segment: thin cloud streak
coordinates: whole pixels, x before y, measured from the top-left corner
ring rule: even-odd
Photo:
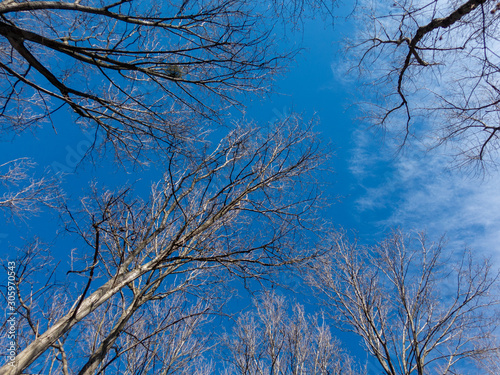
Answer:
[[[356,200],[356,207],[361,217],[370,211],[385,210],[376,224],[383,228],[399,226],[406,229],[425,230],[435,238],[445,233],[451,245],[463,246],[467,245],[480,252],[500,257],[500,195],[497,190],[500,185],[500,175],[496,174],[480,179],[469,176],[458,170],[447,168],[450,164],[450,158],[436,152],[427,152],[422,148],[414,146],[401,155],[394,156],[394,145],[380,142],[378,148],[373,146],[374,140],[373,132],[365,131],[358,131],[355,137],[357,146],[353,152],[351,171],[364,191]]]

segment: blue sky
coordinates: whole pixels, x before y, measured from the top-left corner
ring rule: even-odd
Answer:
[[[496,257],[500,254],[498,247],[500,239],[500,199],[497,194],[500,178],[494,171],[485,177],[472,176],[451,167],[453,161],[444,148],[427,153],[424,146],[417,143],[399,153],[391,134],[368,129],[368,124],[358,119],[357,106],[351,106],[356,97],[358,82],[345,76],[345,63],[341,51],[343,38],[354,34],[352,21],[338,18],[333,29],[321,20],[307,21],[302,34],[295,34],[290,40],[304,49],[291,64],[287,73],[276,81],[275,93],[263,99],[255,98],[247,104],[246,116],[261,122],[271,121],[294,111],[302,114],[305,119],[315,116],[319,119],[318,131],[324,142],[329,143],[334,154],[331,165],[335,173],[324,177],[328,184],[326,194],[331,197],[331,205],[323,214],[334,224],[356,232],[366,243],[381,239],[389,228],[396,226],[409,230],[426,230],[431,238],[436,239],[445,233],[451,248],[469,246],[479,252]],[[92,177],[96,178],[101,186],[117,186],[133,182],[139,191],[146,191],[151,181],[161,178],[154,169],[142,171],[139,178],[135,173],[125,174],[116,169],[111,161],[97,164],[85,163],[75,170],[75,164],[88,147],[88,138],[71,123],[75,117],[62,111],[52,118],[57,125],[57,135],[49,125],[32,133],[25,133],[13,139],[2,139],[1,162],[21,157],[32,157],[38,164],[38,174],[47,169],[68,171],[62,186],[73,199],[83,195]],[[20,240],[36,233],[49,243],[54,242],[61,255],[68,254],[74,244],[58,237],[57,233],[61,229],[56,215],[47,212],[28,221],[5,222],[0,231],[0,246],[9,252],[14,251]]]
[[[334,154],[331,163],[334,173],[326,178],[329,185],[326,192],[331,198],[331,205],[324,214],[332,223],[353,231],[368,241],[379,240],[390,227],[399,226],[409,230],[427,230],[432,238],[446,234],[450,243],[457,246],[469,245],[479,251],[494,255],[499,252],[494,248],[500,239],[500,230],[496,228],[500,218],[500,200],[495,193],[499,182],[498,174],[492,173],[483,178],[468,175],[459,170],[450,169],[451,159],[442,148],[427,154],[422,146],[417,143],[397,154],[397,143],[389,134],[369,129],[367,123],[356,119],[359,115],[355,103],[359,83],[355,77],[346,75],[342,48],[344,39],[356,35],[352,18],[343,18],[344,9],[339,9],[334,27],[320,19],[306,21],[302,32],[290,33],[288,45],[304,49],[289,66],[285,74],[276,78],[274,93],[270,96],[247,101],[246,117],[265,122],[296,111],[306,119],[314,116],[319,119],[318,129],[324,142],[329,143]],[[75,164],[88,148],[88,138],[72,124],[74,115],[60,110],[53,118],[58,133],[47,125],[33,133],[26,132],[20,136],[3,139],[1,155],[4,161],[20,157],[30,157],[38,163],[38,174],[46,170],[69,172],[63,181],[66,192],[74,198],[82,196],[92,178],[96,178],[101,186],[119,186],[127,182],[134,182],[139,189],[147,189],[150,182],[159,178],[153,169],[141,171],[141,175],[120,173],[111,162],[95,164],[83,163],[75,171]],[[41,234],[46,241],[52,241],[58,228],[56,219],[48,220],[43,216],[26,222],[8,223],[0,230],[2,245],[15,244],[19,231],[24,237],[34,233]]]
[[[358,83],[354,77],[345,75],[345,63],[342,52],[344,38],[355,35],[352,20],[338,17],[333,28],[322,20],[307,20],[301,33],[292,34],[288,45],[303,48],[302,52],[291,62],[287,72],[276,78],[275,91],[271,96],[247,101],[246,116],[263,123],[296,111],[306,119],[314,117],[320,120],[317,129],[325,143],[329,143],[334,154],[331,163],[334,173],[327,178],[329,185],[326,192],[331,198],[332,205],[325,214],[333,223],[355,231],[359,236],[368,240],[379,239],[389,227],[398,226],[412,230],[428,230],[434,237],[446,233],[451,242],[466,244],[487,252],[499,241],[500,233],[494,226],[500,217],[499,201],[494,193],[498,177],[493,173],[483,178],[468,175],[459,170],[450,169],[451,161],[445,150],[439,149],[427,154],[417,143],[397,154],[397,145],[388,134],[368,128],[368,124],[356,119],[359,115],[355,106]],[[20,157],[32,157],[38,164],[38,174],[45,169],[69,173],[64,180],[65,190],[74,197],[82,196],[93,175],[102,186],[119,186],[126,182],[133,182],[144,188],[158,177],[154,170],[141,171],[141,175],[120,173],[111,162],[104,164],[83,163],[75,170],[75,165],[88,148],[89,138],[73,125],[74,116],[66,112],[59,112],[53,118],[58,133],[47,125],[33,133],[25,133],[12,139],[2,139],[2,161]],[[36,218],[26,224],[38,233]],[[49,241],[52,230],[43,230]],[[4,230],[2,241],[9,232]]]
[[[346,62],[342,51],[345,38],[353,38],[356,32],[352,20],[339,17],[336,21],[333,30],[319,21],[308,22],[304,30],[302,44],[306,49],[299,57],[287,76],[278,84],[277,91],[284,95],[276,95],[270,103],[266,103],[266,113],[281,113],[290,108],[309,115],[314,112],[320,119],[319,129],[325,142],[331,142],[335,154],[332,163],[335,173],[330,178],[332,184],[328,192],[332,197],[339,196],[339,200],[333,204],[328,213],[333,223],[355,231],[360,237],[370,241],[377,240],[392,227],[399,226],[408,230],[427,231],[431,238],[437,239],[442,235],[446,236],[449,246],[461,248],[467,246],[487,256],[499,257],[500,230],[497,224],[500,220],[500,200],[495,193],[500,181],[497,171],[493,168],[487,170],[484,175],[456,168],[452,149],[443,147],[428,151],[423,143],[416,141],[399,150],[399,134],[370,127],[369,123],[360,119],[359,107],[354,104],[361,99],[358,95],[360,83],[355,76],[346,74]]]

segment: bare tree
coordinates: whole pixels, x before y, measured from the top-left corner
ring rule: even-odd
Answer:
[[[332,239],[331,253],[317,264],[311,281],[320,292],[333,317],[337,318],[342,326],[360,336],[367,350],[379,363],[385,374],[452,374],[473,371],[474,361],[483,360],[498,350],[500,343],[495,339],[494,331],[498,326],[498,273],[493,271],[489,263],[475,261],[470,252],[457,255],[458,260],[444,256],[442,243],[428,244],[424,236],[411,237],[396,231],[391,237],[374,247],[364,247],[351,242],[344,234],[335,234]]]
[[[221,112],[229,113],[229,108],[240,104],[241,92],[267,91],[271,77],[279,67],[278,62],[288,56],[277,52],[271,31],[273,23],[268,21],[267,6],[242,0],[173,0],[165,2],[129,0],[21,1],[5,0],[0,3],[0,70],[2,77],[0,100],[0,121],[3,129],[19,131],[50,120],[52,114],[62,108],[69,108],[78,115],[81,126],[106,135],[102,138],[113,145],[118,154],[131,156],[134,160],[148,148],[178,148],[187,140],[200,140],[199,117],[219,121]],[[274,8],[284,13],[287,9],[275,1]]]
[[[113,373],[108,364],[113,362],[119,340],[136,317],[155,301],[161,301],[181,292],[194,294],[205,289],[210,296],[210,286],[229,280],[233,276],[256,278],[264,272],[280,265],[295,263],[312,255],[306,249],[299,251],[297,241],[310,224],[304,220],[317,203],[317,188],[312,184],[308,194],[305,190],[313,170],[324,159],[310,127],[304,126],[297,118],[290,118],[269,129],[258,129],[242,125],[228,135],[211,151],[205,149],[205,155],[196,159],[173,153],[163,180],[155,185],[150,199],[145,202],[133,197],[129,190],[98,193],[82,201],[82,213],[70,211],[69,229],[83,240],[83,245],[71,255],[72,267],[69,275],[84,277],[72,280],[71,294],[57,303],[58,312],[52,320],[45,317],[43,307],[39,312],[24,301],[34,301],[33,289],[19,284],[19,306],[31,334],[15,359],[16,367],[6,365],[0,369],[0,374],[19,374],[29,367],[34,370],[52,361],[50,356],[66,354],[78,337],[78,330],[88,318],[105,323],[93,335],[95,342],[85,357],[84,365],[81,360],[69,364],[69,368],[80,368],[78,374]]]
[[[212,369],[211,363],[204,358],[204,354],[211,348],[210,337],[202,330],[207,322],[214,307],[214,302],[221,298],[203,301],[189,301],[185,291],[186,283],[169,289],[170,297],[165,297],[159,301],[153,301],[138,310],[134,315],[122,328],[122,333],[114,342],[109,352],[103,355],[102,364],[97,370],[90,370],[93,354],[78,373],[137,374],[143,373],[156,374],[210,374]],[[92,315],[79,330],[80,334],[80,340],[85,337],[85,347],[82,353],[85,357],[100,351],[99,342],[108,335],[108,328],[114,325],[123,313],[119,305],[108,303]]]
[[[324,319],[319,320],[317,315],[311,317],[306,315],[303,307],[298,304],[294,304],[290,315],[290,306],[286,303],[284,298],[277,295],[273,292],[264,292],[260,297],[254,301],[255,309],[243,315],[238,319],[231,335],[227,335],[223,340],[223,345],[229,353],[223,357],[230,364],[225,374],[243,374],[247,375],[260,374],[281,375],[292,374],[296,375],[309,374],[333,375],[338,374],[355,374],[351,359],[340,346],[338,341],[331,334],[329,328],[325,323]]]
[[[498,374],[500,371],[500,349],[495,352],[497,353],[492,353],[492,355],[489,355],[484,358],[479,360],[480,367],[482,371],[486,374],[493,375]]]
[[[61,204],[62,193],[58,186],[55,176],[46,176],[39,178],[34,178],[29,175],[31,169],[35,168],[35,163],[27,158],[19,158],[0,165],[0,182],[4,192],[0,199],[0,209],[6,210],[12,217],[23,217],[38,213],[43,206],[56,207]]]
[[[122,333],[114,342],[110,351],[102,361],[105,365],[95,373],[120,374],[209,374],[211,370],[211,363],[203,358],[204,353],[211,348],[210,337],[200,331],[210,319],[210,313],[216,313],[217,304],[223,298],[223,294],[204,283],[205,295],[215,291],[217,297],[189,300],[185,283],[167,286],[164,298],[152,301],[147,305],[139,308],[126,324],[122,325]],[[18,312],[22,318],[16,317],[16,344],[21,348],[26,346],[49,326],[62,317],[72,301],[70,297],[74,294],[70,285],[57,277],[57,268],[50,257],[47,248],[39,240],[35,240],[22,249],[18,249],[17,270],[17,294]],[[117,298],[109,301],[90,314],[75,330],[56,341],[47,352],[42,355],[32,372],[40,373],[69,375],[84,372],[77,367],[83,366],[87,357],[98,351],[101,341],[109,335],[109,331],[116,321],[123,321],[123,299]],[[6,334],[1,335],[3,347],[9,347],[11,341]],[[3,333],[10,328],[4,323],[2,329]],[[190,293],[195,291],[191,284]]]
[[[0,95],[0,132],[20,132],[51,121],[52,114],[65,107],[77,114],[79,126],[96,134],[91,149],[110,143],[117,156],[141,162],[141,156],[157,155],[166,170],[163,179],[152,187],[151,197],[141,201],[131,189],[97,191],[81,201],[82,211],[66,208],[68,231],[77,238],[78,246],[67,254],[71,268],[65,281],[54,272],[56,268],[37,240],[15,254],[17,299],[16,358],[0,369],[0,374],[42,373],[55,374],[139,374],[145,371],[156,374],[209,374],[211,366],[203,357],[208,342],[197,333],[201,324],[225,302],[221,287],[235,277],[257,279],[276,267],[306,260],[312,252],[297,250],[295,242],[310,225],[306,219],[317,203],[318,191],[308,176],[324,158],[309,125],[303,125],[297,118],[289,118],[272,128],[261,129],[237,122],[217,146],[211,147],[206,136],[242,98],[242,93],[267,90],[271,77],[289,54],[277,52],[269,16],[288,12],[284,2],[274,1],[270,12],[265,2],[227,0],[152,2],[134,0],[23,1],[0,1],[0,70],[2,77]],[[16,214],[34,212],[40,204],[52,205],[55,188],[46,178],[8,192],[3,204]],[[28,163],[17,160],[3,166],[9,169],[5,179],[15,183],[28,180]]]
[[[422,140],[431,148],[446,143],[454,149],[460,164],[491,162],[497,163],[499,144],[499,77],[499,7],[496,1],[482,0],[471,0],[462,2],[443,0],[404,1],[388,3],[376,1],[360,8],[360,35],[355,43],[360,69],[366,75],[370,90],[369,99],[375,106],[369,115],[376,124],[387,125],[389,129],[402,129],[402,145],[412,137]]]

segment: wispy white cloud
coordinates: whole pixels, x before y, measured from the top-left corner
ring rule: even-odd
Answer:
[[[401,154],[394,156],[394,145],[377,139],[368,131],[360,132],[356,135],[357,144],[353,152],[351,171],[363,188],[362,193],[356,201],[357,209],[361,216],[375,210],[383,210],[377,224],[388,227],[399,226],[408,229],[425,230],[434,237],[446,234],[450,243],[457,245],[467,245],[479,251],[500,256],[500,195],[497,190],[500,185],[500,174],[494,174],[481,178],[468,175],[459,170],[449,168],[451,158],[436,152],[426,152],[424,148],[415,145]]]
[[[413,117],[406,146],[398,152],[405,135],[406,113],[398,110],[392,114],[386,132],[365,129],[375,123],[380,112],[401,100],[394,92],[398,70],[407,50],[390,43],[382,52],[374,49],[374,56],[368,56],[365,64],[357,65],[364,48],[352,49],[343,62],[333,61],[331,68],[335,80],[349,93],[356,92],[358,107],[364,114],[365,127],[356,122],[360,130],[356,131],[349,169],[356,179],[358,193],[355,203],[360,223],[373,222],[381,231],[397,225],[409,230],[426,230],[433,239],[445,234],[451,246],[469,246],[478,251],[495,255],[500,260],[500,174],[490,169],[491,174],[484,177],[469,175],[464,171],[451,168],[464,160],[463,151],[473,149],[488,133],[471,131],[429,151],[429,147],[439,145],[441,137],[460,121],[448,111],[442,111],[443,98],[459,102],[466,91],[478,83],[470,77],[480,77],[482,66],[480,48],[471,52],[459,49],[451,54],[446,53],[427,56],[437,64],[425,70],[415,66],[406,88]],[[426,24],[434,17],[446,16],[457,4],[451,0],[421,0],[395,3],[378,0],[363,0],[357,4],[359,19],[354,19],[353,44],[374,36],[386,38],[385,32],[396,39],[401,35],[401,5],[422,9],[416,14],[419,25]],[[463,24],[463,34],[446,34],[440,44],[460,45],[474,24]],[[475,88],[474,101],[488,100],[483,89]],[[492,50],[496,51],[500,41],[494,34],[488,41]],[[376,19],[379,15],[392,15]]]
[[[439,149],[445,143],[448,152],[456,155],[458,163],[475,163],[478,157],[495,162],[500,156],[499,137],[492,137],[492,132],[500,118],[497,106],[499,74],[496,68],[500,62],[500,56],[497,52],[500,47],[500,14],[497,10],[495,2],[487,3],[465,15],[448,28],[439,27],[434,29],[419,42],[418,55],[427,65],[411,62],[400,81],[399,75],[409,52],[407,44],[400,41],[414,36],[418,28],[430,23],[434,19],[448,16],[458,6],[456,0],[404,0],[400,1],[362,0],[357,3],[357,11],[347,61],[339,65],[332,64],[332,70],[343,85],[359,86],[359,108],[366,113],[366,121],[375,124],[382,123],[393,131],[401,143],[408,135]],[[402,105],[400,92],[404,93],[406,105]],[[359,78],[354,84],[346,79]]]

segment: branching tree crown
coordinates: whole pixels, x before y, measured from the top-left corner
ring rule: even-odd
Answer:
[[[271,24],[265,14],[267,8],[243,0],[175,1],[160,2],[131,0],[111,1],[78,0],[74,1],[21,1],[5,0],[0,3],[0,70],[2,77],[0,100],[0,125],[3,131],[20,131],[50,120],[52,114],[62,108],[68,108],[77,114],[81,126],[103,133],[119,155],[135,157],[146,148],[178,148],[184,141],[199,138],[200,119],[218,121],[233,105],[239,105],[238,93],[264,91],[269,88],[269,79],[278,69],[278,62],[287,55],[277,53]]]
[[[500,57],[498,53],[500,14],[497,1],[473,0],[460,2],[444,0],[418,1],[397,1],[390,4],[376,1],[360,9],[360,33],[354,45],[360,69],[369,84],[369,99],[374,104],[369,110],[370,121],[387,126],[390,130],[401,129],[403,145],[412,137],[422,140],[431,148],[446,143],[454,149],[460,165],[467,164],[483,165],[487,162],[497,163],[499,144],[499,71]]]
[[[9,214],[11,218],[18,217],[23,218],[38,213],[43,206],[53,208],[59,205],[62,194],[56,179],[52,176],[44,176],[37,179],[29,176],[36,163],[27,158],[21,158],[4,163],[0,167],[0,188],[3,192],[0,198],[0,209]]]
[[[0,374],[20,374],[26,369],[55,373],[65,366],[80,368],[78,374],[111,373],[123,356],[129,356],[130,350],[117,344],[130,334],[130,324],[149,311],[149,306],[180,293],[194,294],[205,285],[218,285],[234,276],[256,278],[274,267],[299,262],[313,255],[305,249],[298,252],[297,243],[311,223],[304,221],[318,203],[318,193],[311,179],[311,172],[324,160],[312,130],[296,118],[290,118],[266,130],[241,125],[227,135],[215,148],[196,159],[173,153],[170,165],[176,167],[166,171],[164,179],[154,186],[150,199],[144,202],[134,197],[129,190],[98,192],[82,201],[82,212],[67,211],[70,217],[69,230],[82,239],[84,244],[72,257],[73,267],[69,276],[84,276],[74,280],[70,299],[58,301],[56,314],[46,315],[47,308],[37,309],[46,295],[27,285],[22,273],[17,278],[17,288],[24,340],[20,345],[15,367],[5,365],[0,370]],[[76,344],[80,327],[99,320],[100,329],[96,329],[84,355],[85,363],[65,356],[59,368],[52,363]],[[135,337],[126,345],[145,345],[163,331],[154,330],[144,334],[144,342]],[[19,252],[19,269],[31,270],[34,255],[24,256]],[[172,364],[156,360],[153,372],[159,373]],[[304,192],[305,186],[310,186],[309,193]]]
[[[499,275],[487,261],[482,262],[474,260],[470,252],[464,252],[462,259],[454,260],[444,252],[442,243],[430,244],[423,235],[410,237],[397,230],[393,235],[375,247],[364,247],[352,242],[342,233],[333,235],[331,253],[317,264],[310,282],[319,290],[325,304],[331,308],[331,315],[340,322],[341,326],[359,335],[368,351],[379,363],[385,374],[449,374],[465,371],[476,359],[480,361],[499,351],[499,344],[494,335],[498,324],[498,308],[500,304],[498,289]]]
[[[308,316],[300,304],[294,304],[290,313],[290,306],[284,299],[273,292],[264,292],[259,298],[254,299],[255,310],[239,317],[232,333],[223,338],[223,345],[229,353],[224,356],[229,365],[226,374],[234,374],[251,375],[255,374],[306,375],[352,375],[362,373],[354,369],[352,358],[341,348],[340,342],[331,335],[329,328],[318,316]]]

